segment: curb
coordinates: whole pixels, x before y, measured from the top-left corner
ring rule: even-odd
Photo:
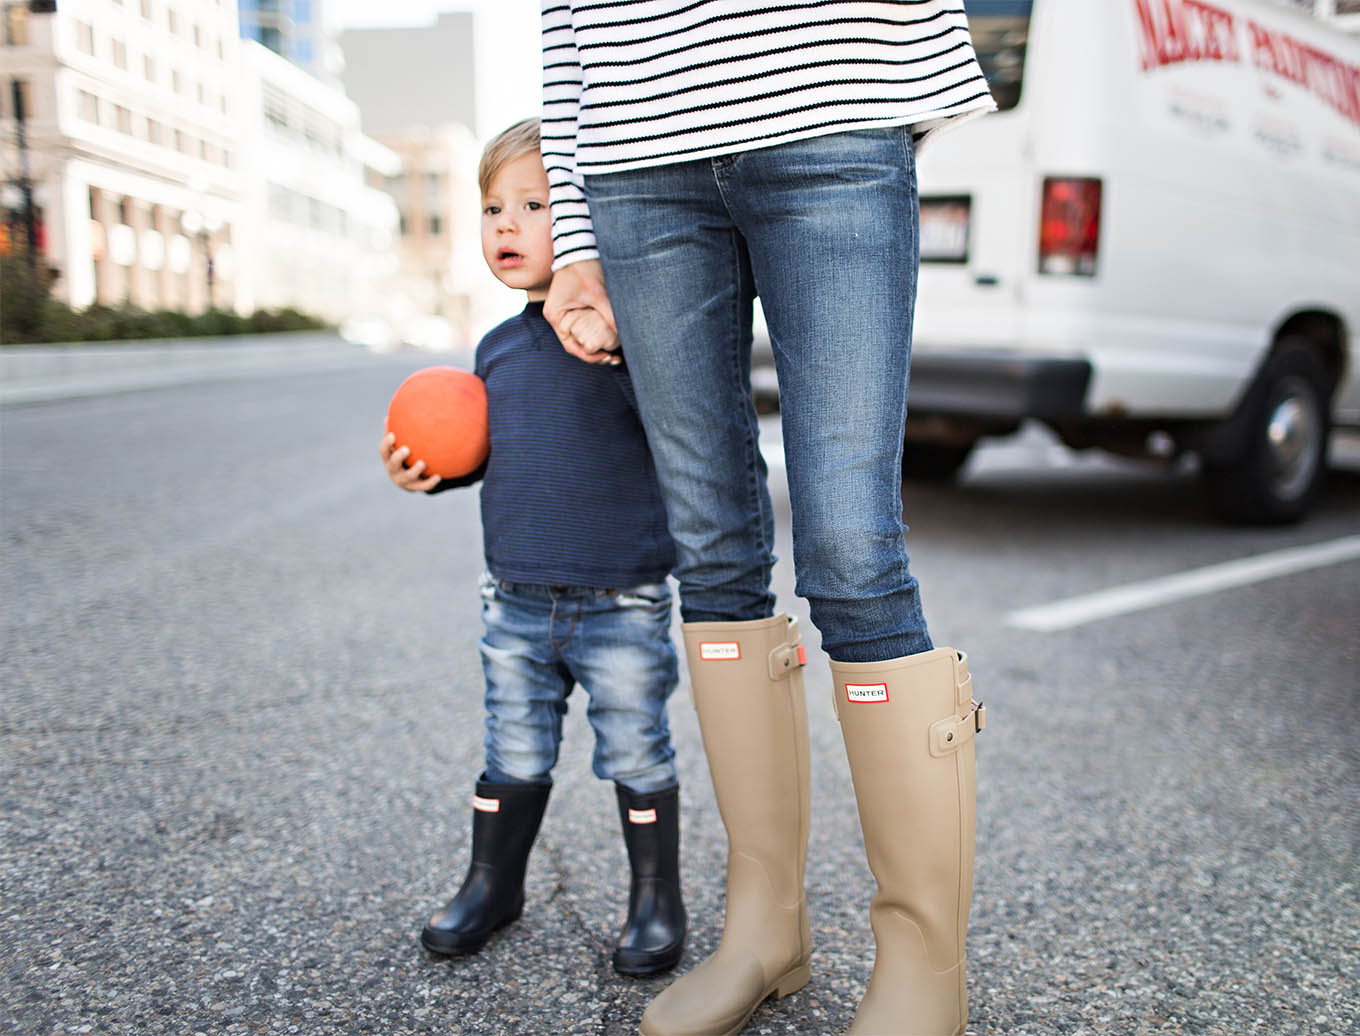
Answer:
[[[75,344],[67,346],[13,346],[0,349],[0,405],[54,400],[184,384],[200,381],[296,370],[341,369],[363,365],[381,358],[367,348],[347,342],[334,332],[302,332],[286,334],[159,340],[146,344]]]

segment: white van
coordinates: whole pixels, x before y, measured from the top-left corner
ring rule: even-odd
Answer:
[[[966,0],[975,43],[1001,109],[927,141],[919,165],[922,261],[917,305],[904,474],[942,480],[957,472],[980,436],[1010,433],[1025,419],[1040,419],[1072,447],[1096,446],[1134,455],[1198,454],[1214,510],[1231,519],[1260,522],[1294,521],[1305,512],[1325,471],[1330,427],[1360,424],[1360,41],[1308,16],[1259,0]]]

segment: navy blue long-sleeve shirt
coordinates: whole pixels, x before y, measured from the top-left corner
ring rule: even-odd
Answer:
[[[566,353],[542,312],[542,303],[530,303],[522,312],[489,331],[476,350],[476,372],[487,385],[490,453],[484,468],[468,478],[440,484],[436,491],[482,478],[481,505],[485,556],[488,569],[498,578],[518,582],[614,589],[662,580],[676,560],[659,486],[626,368],[587,364]]]

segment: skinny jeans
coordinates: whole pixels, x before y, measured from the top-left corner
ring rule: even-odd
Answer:
[[[685,621],[743,621],[772,615],[773,515],[750,385],[753,300],[759,295],[769,330],[777,376],[791,509],[796,592],[807,599],[825,651],[836,661],[880,661],[932,648],[916,580],[910,573],[902,520],[901,464],[918,259],[918,199],[910,127],[848,131],[712,158],[584,177],[606,282],[677,545],[681,615]]]

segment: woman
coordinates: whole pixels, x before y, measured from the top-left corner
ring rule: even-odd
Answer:
[[[543,155],[552,188],[556,272],[545,311],[568,351],[590,362],[611,362],[610,352],[573,334],[574,311],[594,307],[618,326],[669,512],[694,700],[729,845],[726,928],[716,954],[664,990],[642,1017],[645,1035],[738,1032],[764,998],[792,993],[808,981],[811,946],[803,883],[809,815],[808,740],[797,629],[785,615],[772,615],[773,523],[749,382],[752,299],[762,298],[779,379],[797,581],[829,657],[869,862],[879,886],[870,910],[878,954],[852,1033],[962,1034],[967,1018],[963,944],[972,879],[974,776],[972,736],[980,724],[962,654],[932,645],[902,539],[900,468],[918,254],[914,147],[936,127],[994,106],[973,52],[961,0],[803,3],[543,0]]]

